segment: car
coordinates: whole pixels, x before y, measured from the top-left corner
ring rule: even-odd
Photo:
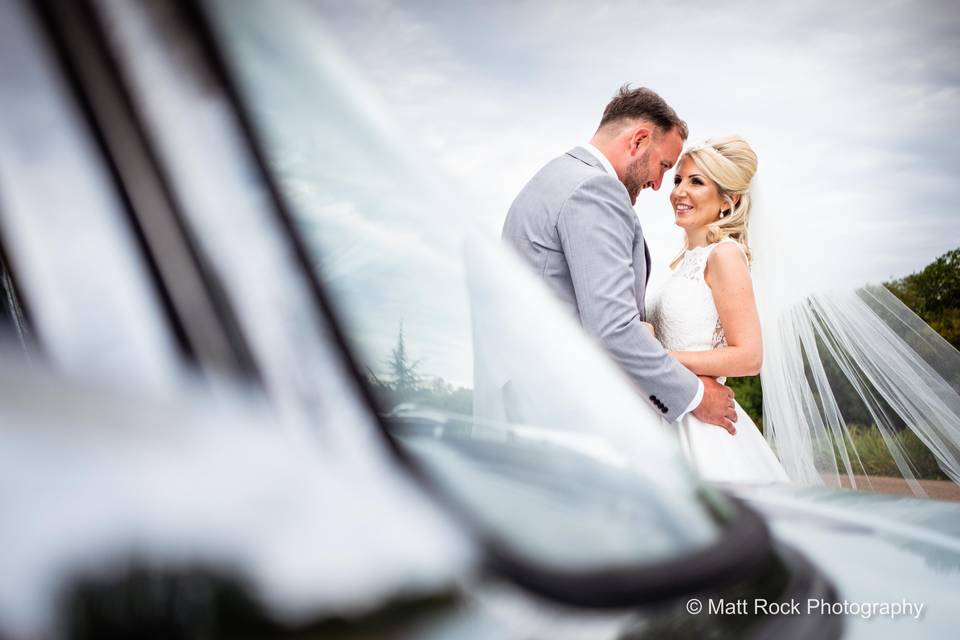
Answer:
[[[816,638],[940,637],[957,628],[960,554],[960,509],[951,503],[816,488],[706,485],[686,466],[669,432],[636,430],[645,407],[621,372],[560,310],[536,279],[472,222],[461,198],[448,191],[390,121],[389,110],[323,38],[323,11],[300,5],[207,0],[131,3],[115,0],[1,0],[0,5],[0,97],[0,264],[4,289],[0,419],[0,637],[55,637],[638,638]]]

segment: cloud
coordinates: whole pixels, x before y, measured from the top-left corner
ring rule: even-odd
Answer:
[[[273,7],[263,19],[234,28],[255,108],[271,140],[272,160],[311,240],[324,277],[336,293],[368,365],[379,371],[402,321],[412,358],[423,358],[424,371],[464,385],[472,378],[469,319],[459,247],[466,217],[473,216],[490,235],[497,235],[512,198],[544,163],[590,137],[610,96],[627,80],[659,90],[690,124],[692,141],[733,131],[745,135],[760,155],[759,181],[768,197],[755,215],[779,217],[809,251],[811,268],[820,267],[839,284],[857,285],[910,273],[957,244],[960,233],[955,194],[960,158],[960,71],[960,25],[951,4],[940,2],[715,3],[677,0],[669,3],[528,1],[473,4],[371,0],[346,3],[324,0]],[[642,192],[636,207],[661,277],[681,244],[664,190]]]
[[[805,202],[806,210],[823,212],[823,220],[811,217],[810,235],[858,236],[864,252],[844,248],[859,261],[850,276],[877,280],[916,269],[955,244],[960,235],[960,217],[951,201],[960,162],[960,12],[950,2],[754,3],[669,2],[665,3],[496,2],[471,5],[374,1],[346,5],[323,2],[313,8],[336,32],[339,46],[351,52],[357,69],[378,89],[405,130],[466,193],[492,234],[496,232],[514,195],[543,163],[589,137],[605,102],[620,84],[628,80],[658,89],[690,123],[694,139],[736,130],[749,138],[761,153],[761,172],[791,175],[788,197]],[[643,196],[637,209],[658,245],[655,255],[672,256],[675,233],[652,219],[665,219],[665,192]],[[888,229],[906,226],[911,231],[890,239]],[[829,220],[832,233],[819,226]],[[913,224],[900,223],[907,213]]]

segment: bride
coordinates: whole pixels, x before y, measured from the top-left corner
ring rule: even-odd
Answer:
[[[654,333],[671,355],[697,375],[715,377],[722,383],[726,376],[749,376],[759,374],[762,358],[761,329],[749,271],[751,253],[747,233],[751,205],[749,187],[757,166],[757,157],[745,140],[730,135],[687,149],[679,159],[670,198],[677,223],[686,233],[685,249],[671,266],[675,269],[660,295],[652,300],[648,315]],[[707,480],[727,482],[789,482],[788,475],[754,423],[740,406],[736,404],[737,420],[731,433],[705,423],[688,413],[677,425],[681,447],[692,466]]]
[[[699,375],[715,377],[762,375],[765,438],[738,404],[736,430],[732,435],[687,415],[677,430],[684,455],[706,480],[726,482],[779,482],[870,489],[876,470],[858,451],[854,427],[843,414],[867,414],[892,463],[882,474],[904,483],[915,495],[924,496],[917,465],[922,455],[933,460],[941,473],[960,485],[960,353],[883,287],[865,287],[852,293],[822,290],[808,282],[809,260],[789,253],[795,248],[789,230],[778,230],[773,211],[761,210],[757,225],[750,222],[751,208],[756,204],[754,181],[758,158],[747,142],[738,136],[724,136],[687,149],[680,157],[670,198],[677,225],[685,230],[685,249],[671,265],[674,270],[659,296],[650,300],[651,330],[678,361]],[[765,254],[762,269],[752,269],[755,254],[748,239],[748,224],[757,250]]]

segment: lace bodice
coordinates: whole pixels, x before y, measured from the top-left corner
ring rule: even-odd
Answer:
[[[688,250],[659,293],[648,302],[647,318],[654,325],[657,337],[668,351],[703,351],[726,345],[726,341],[710,288],[703,277],[709,253],[720,243],[713,244]],[[735,240],[726,238],[720,241],[737,243]]]

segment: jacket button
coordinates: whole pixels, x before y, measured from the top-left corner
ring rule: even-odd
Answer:
[[[661,409],[662,413],[666,413],[668,410],[669,409],[665,406],[661,405]]]

